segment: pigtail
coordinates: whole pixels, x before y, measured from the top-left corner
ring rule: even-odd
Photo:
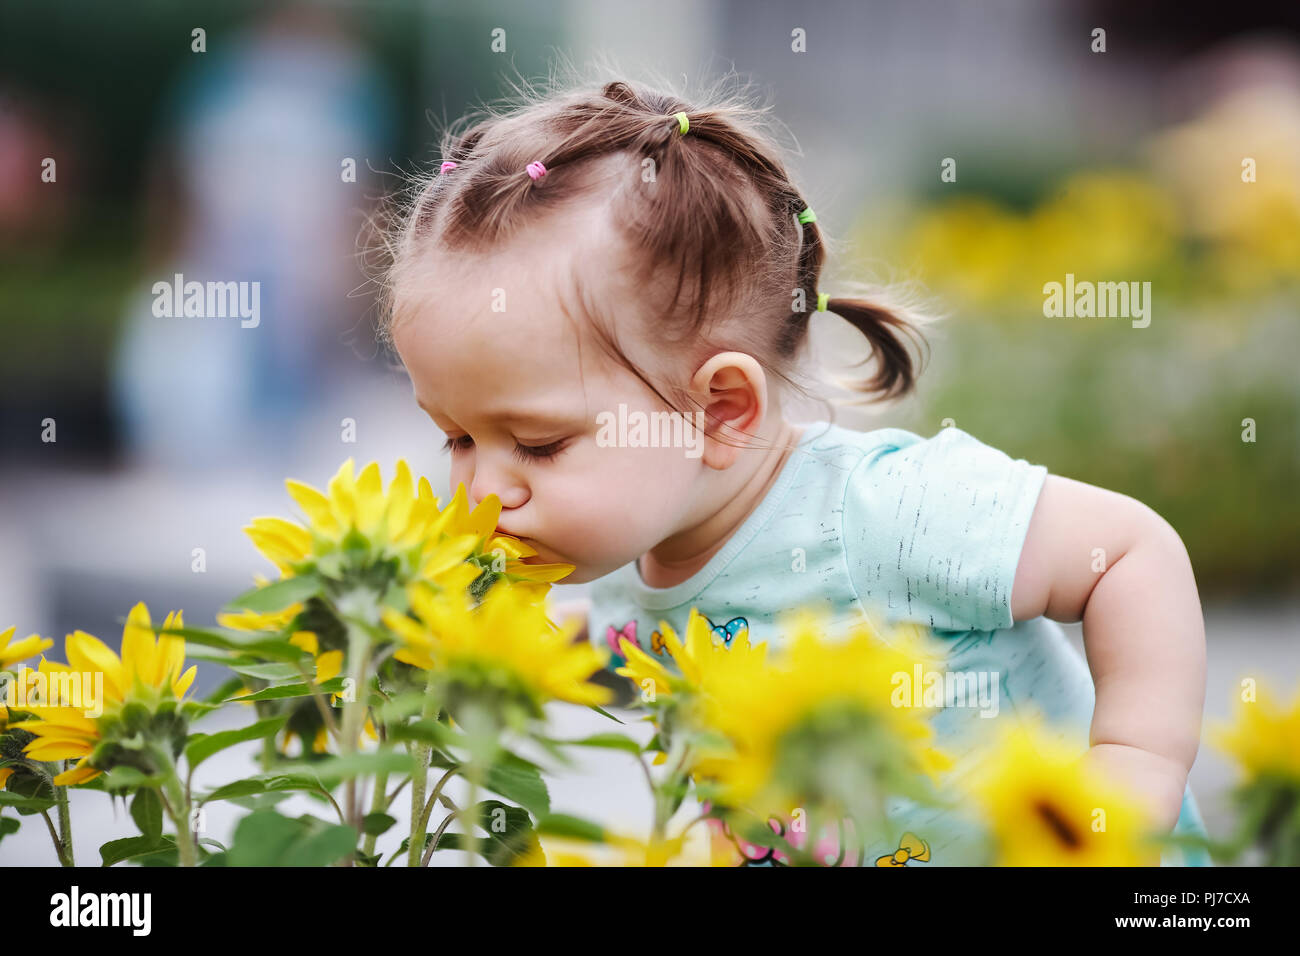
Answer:
[[[925,359],[919,352],[928,345],[921,331],[921,317],[902,305],[886,304],[881,297],[827,297],[823,309],[848,321],[868,340],[872,355],[856,364],[862,365],[872,357],[876,363],[875,373],[866,379],[844,383],[847,388],[863,394],[862,403],[900,398],[914,390]],[[823,240],[815,216],[796,191],[791,189],[787,196],[791,213],[797,213],[797,221],[802,229],[802,242],[798,257],[800,287],[805,290],[805,301],[816,302],[823,291],[820,287],[822,266],[825,255]],[[806,337],[807,310],[795,325],[799,342]]]
[[[924,356],[918,351],[927,344],[916,322],[905,312],[862,298],[832,298],[826,303],[826,310],[843,318],[860,331],[870,344],[876,363],[875,373],[868,378],[847,384],[852,390],[865,393],[863,401],[881,401],[901,397],[913,391],[924,363]]]

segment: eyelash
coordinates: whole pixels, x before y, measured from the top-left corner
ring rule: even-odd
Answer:
[[[558,441],[540,446],[527,446],[516,443],[513,454],[516,459],[525,463],[551,460],[563,451],[565,446],[563,441]],[[459,436],[455,438],[447,438],[442,447],[443,452],[453,452],[457,450],[466,450],[467,447],[458,443],[470,436]]]

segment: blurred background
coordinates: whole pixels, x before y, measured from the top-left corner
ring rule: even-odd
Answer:
[[[435,159],[434,124],[507,92],[510,77],[544,78],[559,54],[581,67],[606,55],[642,79],[652,70],[698,89],[732,68],[766,91],[790,136],[790,167],[834,244],[825,290],[839,278],[906,283],[948,316],[930,335],[932,359],[916,396],[892,407],[840,413],[842,424],[935,433],[946,419],[1011,455],[1148,502],[1186,541],[1206,608],[1210,650],[1207,721],[1225,715],[1241,676],[1291,689],[1300,675],[1300,123],[1300,4],[1191,2],[1154,9],[1118,2],[830,0],[811,7],[773,0],[663,0],[653,6],[580,0],[560,3],[138,1],[127,9],[90,2],[0,0],[0,625],[55,637],[80,627],[116,645],[128,607],[143,599],[158,616],[182,606],[188,623],[211,624],[220,604],[272,571],[239,530],[255,514],[289,514],[286,475],[321,486],[344,458],[409,461],[447,493],[443,437],[413,402],[404,373],[374,343],[374,293],[358,260],[361,227],[400,172]],[[1150,326],[1119,318],[1046,318],[1042,287],[1071,273],[1079,280],[1151,282]],[[260,322],[155,316],[153,283],[189,279],[260,282]],[[595,817],[648,819],[648,802],[630,764],[625,775],[560,782],[554,807]],[[1191,779],[1213,833],[1231,780],[1226,763],[1205,744]],[[0,862],[52,863],[46,837],[32,826],[0,844]],[[816,351],[828,361],[861,341],[834,316],[817,316]],[[102,794],[77,793],[78,814],[112,814]],[[82,860],[106,837],[88,821],[77,836]],[[124,813],[102,826],[134,832]],[[201,669],[200,692],[217,677]]]

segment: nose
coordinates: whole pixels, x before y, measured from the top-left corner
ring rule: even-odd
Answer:
[[[520,507],[528,500],[529,494],[527,489],[513,474],[511,468],[497,469],[492,467],[485,462],[480,461],[476,465],[473,475],[469,483],[469,496],[475,507],[488,496],[494,494],[500,499],[502,508],[502,520],[507,521],[507,513]]]

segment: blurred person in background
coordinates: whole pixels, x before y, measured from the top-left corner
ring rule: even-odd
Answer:
[[[128,454],[157,465],[200,468],[238,457],[278,469],[277,456],[255,452],[283,451],[312,407],[363,369],[350,343],[354,326],[363,326],[368,306],[352,294],[365,281],[354,255],[370,157],[384,157],[393,135],[392,95],[364,54],[328,10],[288,3],[266,15],[229,43],[207,37],[208,47],[174,92],[149,189],[154,213],[148,269],[131,301],[113,366],[113,392]],[[154,283],[173,284],[178,273],[188,282],[259,283],[257,324],[234,317],[157,315]],[[345,179],[345,161],[355,162],[355,182]]]

